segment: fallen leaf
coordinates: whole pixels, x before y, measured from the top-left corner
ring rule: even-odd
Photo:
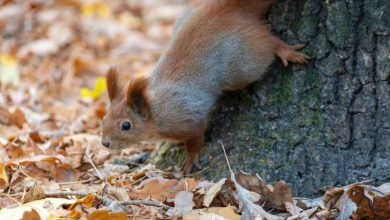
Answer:
[[[177,216],[181,217],[185,215],[190,213],[195,205],[195,204],[193,201],[193,193],[185,191],[181,191],[177,193],[175,197],[174,202],[175,207],[171,209],[168,210],[167,213],[170,216]]]
[[[97,15],[101,17],[107,18],[107,17],[111,16],[111,11],[108,5],[103,3],[87,3],[82,6],[82,13],[87,16]]]
[[[37,211],[33,208],[33,209],[30,210],[32,211],[26,211],[24,212],[22,217],[21,220],[40,220],[41,218]]]
[[[221,189],[222,185],[225,184],[226,180],[226,178],[224,178],[220,180],[208,189],[204,197],[203,204],[205,207],[209,207],[212,202],[217,195]]]
[[[138,189],[130,189],[129,191],[129,195],[131,199],[146,199],[150,198],[161,201],[165,201],[168,198],[174,198],[175,192],[173,189],[178,183],[178,180],[174,179],[162,181],[158,179],[154,179],[143,185],[143,188],[136,190]]]
[[[126,212],[116,212],[114,213],[106,211],[108,210],[103,209],[99,209],[89,214],[87,217],[88,220],[125,220],[127,219],[127,215]]]
[[[72,168],[70,164],[60,164],[56,166],[52,166],[52,168],[50,171],[51,174],[54,179],[58,182],[71,182],[79,180],[79,178],[81,174],[77,169]]]
[[[74,210],[78,205],[82,204],[88,207],[93,207],[95,200],[95,196],[92,194],[88,194],[88,195],[80,199],[77,199],[74,203],[69,206],[68,210]]]
[[[33,201],[29,203],[23,204],[15,208],[5,208],[0,210],[0,219],[21,219],[24,213],[33,209],[38,213],[42,220],[43,219],[49,219],[54,216],[48,212],[50,211],[46,209],[47,203],[51,204],[54,209],[56,209],[65,204],[70,204],[74,203],[75,200],[64,199],[60,198],[47,198],[45,199]]]
[[[15,125],[20,128],[22,128],[24,123],[26,122],[26,119],[24,113],[18,108],[16,108],[13,113],[10,114],[9,122],[11,125]]]
[[[7,54],[0,54],[0,84],[14,84],[14,85],[18,84],[18,83],[20,79],[20,73],[18,69],[18,64],[16,59],[14,56]]]
[[[155,199],[161,201],[165,201],[172,202],[175,197],[175,194],[180,191],[187,191],[191,192],[195,189],[197,185],[197,181],[193,178],[186,178],[179,181],[175,179],[166,179],[159,177],[148,179],[140,183],[137,189],[130,189],[129,194],[130,198],[135,199],[146,199],[150,198]]]
[[[234,210],[232,206],[229,206],[225,207],[215,207],[204,209],[199,209],[193,210],[190,214],[183,216],[183,220],[237,220],[241,219],[241,216],[237,214]]]
[[[91,91],[89,88],[85,87],[81,88],[80,93],[81,98],[90,99],[95,99],[101,96],[106,90],[106,79],[103,77],[99,77],[95,80],[94,87]]]
[[[0,189],[4,189],[8,187],[9,185],[9,178],[6,171],[5,165],[2,163],[0,163]]]
[[[233,195],[240,206],[240,210],[242,210],[242,219],[251,219],[264,218],[270,220],[282,220],[283,218],[273,215],[267,212],[260,206],[255,204],[260,198],[259,194],[247,190],[238,184],[236,180],[233,172],[231,172],[231,179],[235,185],[236,191],[233,192]]]
[[[286,209],[292,216],[297,215],[299,215],[301,211],[297,206],[290,202],[285,202],[285,204],[284,204]]]
[[[285,202],[289,202],[291,203],[293,202],[292,195],[291,186],[290,188],[289,184],[284,181],[277,181],[274,186],[274,189],[271,195],[270,201],[271,205],[272,208],[280,210],[285,210],[285,206],[284,204]]]
[[[344,189],[342,188],[332,188],[328,190],[327,190],[324,196],[323,195],[323,200],[324,208],[329,209],[337,202],[344,193]]]
[[[26,203],[36,200],[39,200],[45,198],[45,193],[43,189],[35,182],[34,186],[25,194],[23,202]]]
[[[366,189],[361,186],[356,185],[351,187],[348,191],[348,195],[351,200],[357,205],[357,209],[352,212],[352,220],[369,219],[390,219],[390,193],[383,197],[376,195],[371,190],[365,193]],[[368,193],[371,196],[367,196]]]

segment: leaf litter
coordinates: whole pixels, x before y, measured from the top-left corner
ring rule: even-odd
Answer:
[[[377,187],[361,183],[327,190],[324,196],[312,199],[293,197],[291,186],[282,180],[270,185],[257,174],[227,171],[227,177],[215,182],[181,177],[172,171],[160,170],[145,162],[145,158],[157,149],[158,143],[147,143],[130,147],[122,151],[123,157],[107,150],[100,144],[100,123],[105,114],[108,103],[104,75],[106,70],[113,65],[124,74],[120,76],[123,81],[149,72],[161,54],[170,36],[175,18],[184,7],[185,0],[111,1],[98,0],[64,1],[25,1],[7,0],[0,3],[0,127],[0,219],[192,219],[390,219],[390,183]]]

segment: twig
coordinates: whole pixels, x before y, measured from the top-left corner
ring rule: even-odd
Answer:
[[[89,179],[77,181],[65,182],[60,182],[56,184],[63,185],[69,185],[81,183],[86,183],[90,182],[94,180],[95,179],[91,178]]]
[[[100,180],[104,180],[103,176],[101,174],[98,170],[97,168],[90,157],[87,155],[85,155],[89,160],[90,163],[93,167],[98,175],[100,179]]]
[[[114,203],[118,205],[126,206],[127,205],[142,205],[153,206],[162,208],[166,210],[170,208],[170,207],[166,205],[161,202],[152,200],[136,200],[118,201],[109,199],[101,196],[95,193],[93,193],[97,199],[101,201],[107,205]],[[62,197],[63,196],[79,196],[84,197],[88,195],[89,193],[82,192],[78,192],[70,191],[71,192],[63,191],[55,191],[53,192],[45,192],[45,195],[49,197],[52,196],[58,196]]]
[[[227,162],[227,164],[231,173],[233,173],[233,171],[232,170],[227,156],[224,145],[221,141],[217,142],[220,144],[223,150],[225,158]]]

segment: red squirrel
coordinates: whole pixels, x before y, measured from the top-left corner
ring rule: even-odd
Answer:
[[[118,84],[116,71],[112,67],[107,74],[107,89],[111,105],[102,123],[102,144],[108,148],[117,149],[127,146],[132,143],[151,140],[166,140],[184,143],[186,152],[186,158],[183,168],[184,174],[189,174],[204,144],[204,134],[211,109],[223,92],[241,89],[263,77],[276,56],[280,58],[284,65],[288,66],[288,61],[296,63],[307,63],[309,57],[296,51],[305,45],[298,45],[290,46],[277,37],[272,35],[265,20],[266,15],[276,0],[198,0],[191,3],[190,7],[179,17],[175,25],[170,43],[149,76],[132,79],[125,93]]]

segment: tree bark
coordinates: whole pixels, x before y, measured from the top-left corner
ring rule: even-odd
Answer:
[[[217,180],[228,175],[228,168],[218,141],[222,141],[227,149],[230,162],[234,169],[258,174],[269,181],[283,179],[292,184],[295,194],[304,195],[313,195],[328,186],[338,186],[373,178],[378,183],[390,180],[390,40],[389,36],[390,22],[390,0],[280,0],[273,9],[269,17],[274,34],[291,44],[303,43],[307,45],[303,51],[313,58],[308,65],[294,65],[284,68],[278,59],[271,68],[268,75],[263,81],[255,83],[245,90],[224,95],[210,117],[209,130],[206,135],[207,142],[200,159],[200,165],[207,169],[197,174],[208,179]],[[179,147],[160,153],[159,161],[166,165],[171,159],[178,151],[183,152]]]

